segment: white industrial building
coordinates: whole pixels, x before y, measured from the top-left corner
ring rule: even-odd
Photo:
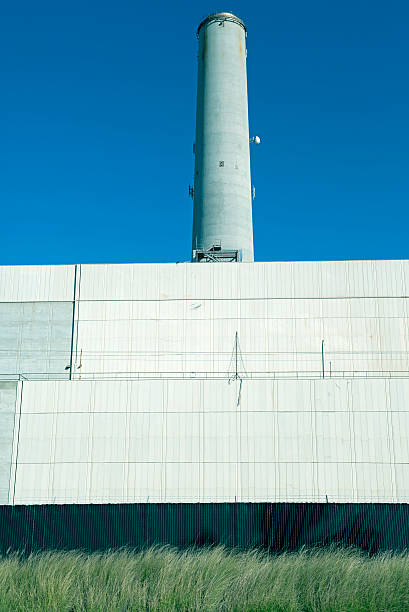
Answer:
[[[246,80],[246,27],[241,20],[227,12],[211,16],[199,25],[199,65],[194,188],[192,263],[0,267],[0,530],[0,549],[42,546],[109,546],[153,543],[221,543],[281,547],[328,541],[376,547],[409,546],[409,261],[254,262],[249,142],[260,143],[258,136],[249,140]]]
[[[193,264],[155,264],[0,267],[1,321],[2,464],[0,488],[3,504],[280,501],[293,502],[409,502],[409,396],[408,331],[409,261],[380,261]]]

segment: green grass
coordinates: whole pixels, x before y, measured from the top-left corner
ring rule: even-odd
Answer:
[[[162,548],[138,553],[127,551],[88,554],[77,552],[47,552],[26,557],[15,555],[0,558],[0,610],[48,611],[107,610],[111,611],[146,610],[254,611],[258,610],[287,612],[332,611],[409,611],[409,555],[380,555],[370,558],[356,551],[346,550],[317,550],[273,556],[258,552],[236,552],[218,548],[183,552]]]

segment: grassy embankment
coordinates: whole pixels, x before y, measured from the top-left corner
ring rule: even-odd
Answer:
[[[178,552],[170,549],[154,549],[139,553],[124,551],[101,554],[67,553],[43,553],[25,558],[14,555],[0,558],[0,610],[42,611],[55,610],[59,612],[79,610],[110,611],[148,610],[221,611],[225,610],[250,611],[262,610],[287,612],[298,611],[403,611],[409,610],[409,555],[380,555],[370,558],[353,551],[337,550],[319,550],[274,556],[253,552],[229,552],[220,548],[197,551]]]

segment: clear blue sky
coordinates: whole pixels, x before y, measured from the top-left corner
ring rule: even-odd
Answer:
[[[260,135],[263,143],[252,151],[252,173],[256,191],[254,206],[255,255],[258,261],[287,260],[409,258],[409,2],[403,1],[283,2],[252,2],[240,0],[228,5],[214,5],[199,1],[141,3],[129,0],[69,2],[18,0],[0,4],[0,197],[2,221],[0,264],[100,262],[145,262],[190,260],[192,205],[187,186],[192,182],[196,87],[196,26],[209,13],[227,9],[245,20],[248,27],[248,73],[250,133]]]

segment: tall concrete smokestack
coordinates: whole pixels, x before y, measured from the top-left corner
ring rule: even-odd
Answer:
[[[193,229],[193,261],[254,261],[249,143],[246,60],[246,26],[240,19],[229,13],[217,13],[210,16],[199,25],[198,32],[199,44],[195,160]]]

